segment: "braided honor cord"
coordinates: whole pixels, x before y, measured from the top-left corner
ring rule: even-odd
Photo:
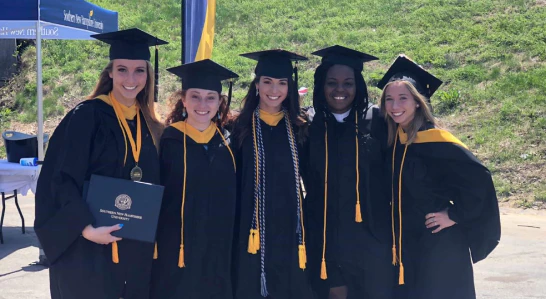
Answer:
[[[288,135],[292,158],[293,162],[296,192],[297,206],[297,227],[296,232],[298,236],[298,246],[299,266],[302,270],[306,268],[306,260],[305,237],[305,232],[303,222],[303,213],[301,197],[299,165],[299,161],[297,147],[296,142],[294,136],[293,130],[288,111],[284,110],[285,119],[286,121],[287,135]]]
[[[255,168],[254,171],[255,176],[254,197],[254,207],[248,246],[248,252],[255,255],[260,249],[260,266],[261,274],[260,278],[261,284],[261,294],[264,298],[268,296],[265,268],[265,234],[266,226],[265,211],[266,189],[265,153],[263,141],[262,130],[260,122],[260,111],[258,106],[252,116],[254,155]],[[303,214],[301,196],[300,181],[299,164],[297,148],[292,126],[287,111],[283,110],[291,152],[293,163],[296,188],[297,210],[297,227],[296,232],[298,236],[298,241],[299,265],[301,269],[305,269],[306,260],[305,239],[305,232],[303,224]]]

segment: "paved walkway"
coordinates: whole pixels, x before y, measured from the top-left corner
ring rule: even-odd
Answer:
[[[502,225],[503,233],[501,243],[489,258],[475,265],[475,274],[476,286],[479,299],[497,299],[546,298],[546,211],[537,211],[502,208]],[[0,244],[0,299],[49,299],[48,271],[40,266],[31,265],[38,259],[38,253],[36,237],[33,228],[34,212],[33,195],[20,198],[19,202],[26,220],[27,231],[25,235],[21,234],[21,223],[13,200],[7,200],[6,205],[6,213],[3,230],[5,244]]]

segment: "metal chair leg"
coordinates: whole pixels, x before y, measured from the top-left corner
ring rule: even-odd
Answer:
[[[15,203],[19,213],[22,223],[22,233],[25,234],[25,221],[19,205],[18,202],[17,190],[14,190],[14,195]]]

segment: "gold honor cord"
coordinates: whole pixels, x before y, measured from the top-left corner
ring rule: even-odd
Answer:
[[[136,181],[141,181],[143,174],[142,169],[138,166],[139,158],[142,146],[141,122],[139,110],[137,105],[136,121],[137,123],[137,130],[136,134],[137,136],[136,145],[131,131],[128,125],[127,121],[123,115],[122,109],[119,102],[113,97],[111,97],[112,103],[115,113],[122,130],[129,140],[134,160],[135,160],[135,167],[131,170],[130,174],[131,180]]]

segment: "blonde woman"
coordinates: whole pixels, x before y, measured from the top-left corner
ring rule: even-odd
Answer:
[[[468,149],[466,145],[447,131],[439,128],[431,112],[429,99],[442,82],[401,54],[378,85],[383,91],[380,102],[382,113],[387,121],[388,131],[388,143],[391,147],[387,168],[391,176],[392,261],[398,268],[399,298],[410,298],[431,299],[435,298],[458,299],[476,299],[474,284],[472,264],[484,259],[497,245],[500,239],[500,224],[498,204],[490,172]]]

